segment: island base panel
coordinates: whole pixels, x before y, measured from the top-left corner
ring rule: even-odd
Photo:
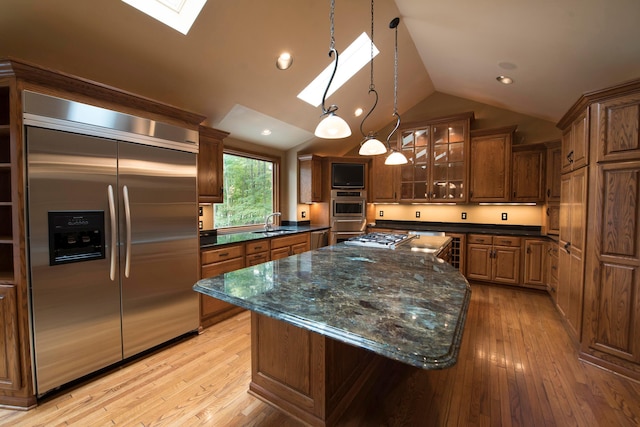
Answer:
[[[337,421],[375,372],[384,359],[366,350],[360,349],[266,316],[252,312],[252,380],[250,386],[250,393],[279,409],[311,425],[318,426],[331,426]]]

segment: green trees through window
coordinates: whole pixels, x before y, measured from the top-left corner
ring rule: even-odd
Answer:
[[[265,216],[274,211],[274,175],[275,167],[274,162],[265,160],[224,153],[223,158],[224,182],[223,203],[214,205],[214,223],[217,228],[251,225],[264,223]]]

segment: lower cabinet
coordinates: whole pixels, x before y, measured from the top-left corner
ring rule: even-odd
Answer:
[[[251,266],[305,252],[310,250],[310,232],[303,232],[270,239],[268,238],[233,244],[207,249],[201,251],[201,275],[203,279]],[[236,314],[243,310],[242,308],[208,296],[200,295],[200,322],[202,327],[207,327],[219,322]]]
[[[18,340],[18,323],[16,293],[16,287],[13,285],[0,285],[0,318],[2,321],[0,324],[0,356],[0,389],[5,390],[18,390],[21,386],[20,357],[19,350],[20,348]]]
[[[245,243],[230,245],[215,249],[206,250],[201,252],[201,275],[203,279],[243,268],[245,265]],[[243,310],[242,308],[236,306],[212,297],[200,295],[200,312],[201,326],[206,327],[232,316]]]
[[[271,260],[275,260],[302,253],[310,250],[310,237],[309,233],[300,233],[271,239]]]
[[[546,266],[547,252],[547,241],[540,239],[524,239],[524,251],[523,256],[524,262],[523,285],[529,287],[533,287],[542,289],[546,289],[547,285],[545,264]]]
[[[259,264],[266,262],[270,260],[270,244],[269,240],[258,240],[260,241],[246,243],[246,267],[251,266]]]
[[[473,280],[488,281],[496,283],[520,285],[520,274],[521,238],[510,236],[497,236],[474,234],[467,235],[467,278]]]

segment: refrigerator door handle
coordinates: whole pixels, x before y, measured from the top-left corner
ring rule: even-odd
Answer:
[[[110,280],[115,282],[116,264],[117,235],[116,220],[116,215],[114,197],[114,193],[112,185],[108,185],[108,196],[109,208],[111,227],[111,243],[110,241],[111,248],[110,271]]]
[[[126,278],[129,278],[130,272],[131,250],[131,240],[132,236],[131,229],[131,215],[128,188],[125,184],[123,187],[123,194],[125,215],[126,233],[125,265],[125,270],[124,274]]]

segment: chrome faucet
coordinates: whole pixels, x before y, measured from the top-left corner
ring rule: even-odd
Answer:
[[[269,219],[274,217],[275,216],[279,216],[282,214],[279,212],[275,212],[266,216],[265,223],[265,231],[272,231],[273,229],[273,223],[269,224]]]

